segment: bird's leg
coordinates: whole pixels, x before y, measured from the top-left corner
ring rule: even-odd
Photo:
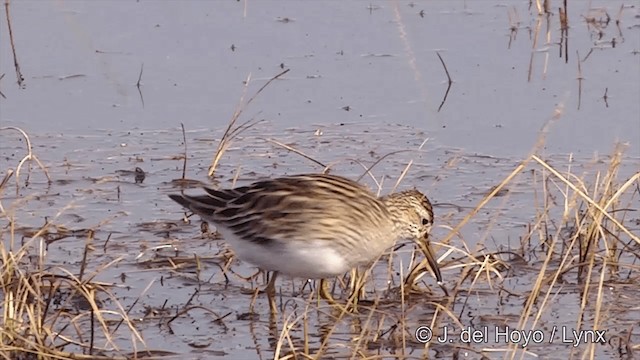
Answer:
[[[262,290],[260,290],[260,293],[266,293],[267,295],[271,295],[275,296],[275,283],[278,273],[277,271],[273,271],[271,277],[268,282],[266,287]]]
[[[320,281],[319,288],[319,294],[322,299],[326,300],[329,304],[333,305],[337,304],[328,290],[327,285],[327,283],[325,279],[321,279]]]
[[[253,312],[254,305],[258,295],[262,293],[266,293],[269,302],[271,313],[273,314],[277,313],[277,307],[275,299],[276,292],[275,287],[275,283],[278,273],[279,272],[274,271],[266,287],[261,290],[257,288],[253,291],[252,299],[250,305],[250,312]]]
[[[335,301],[327,287],[327,283],[326,279],[320,279],[320,286],[318,290],[320,297],[329,303],[332,307],[336,309],[341,313],[346,313],[350,312],[348,305],[344,306]]]
[[[259,293],[260,293],[260,290],[256,288],[254,291],[252,298],[250,303],[249,310],[250,313],[254,313],[254,308],[255,302]]]
[[[360,290],[362,289],[361,284],[358,268],[354,268],[351,272],[350,284],[351,294],[348,298],[348,305],[351,304],[353,311],[357,313],[357,305],[360,295]]]
[[[264,292],[266,293],[269,300],[270,309],[272,314],[276,314],[277,312],[277,307],[275,299],[276,292],[275,289],[275,283],[278,273],[277,271],[274,271],[271,278],[269,282],[263,291]]]

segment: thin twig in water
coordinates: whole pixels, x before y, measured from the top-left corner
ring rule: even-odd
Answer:
[[[9,180],[13,175],[14,174],[14,170],[12,169],[8,169],[7,172],[2,180],[1,182],[0,180],[0,199],[3,197],[1,195],[2,193],[2,191]],[[2,205],[2,201],[0,200],[0,209],[0,213],[4,213],[5,211],[4,207]]]
[[[44,172],[50,185],[52,181],[46,168],[40,161],[34,153],[33,155],[31,143],[29,138],[25,131],[17,127],[10,126],[0,128],[0,131],[5,130],[14,130],[20,132],[25,139],[26,144],[27,148],[27,154],[20,162],[17,167],[15,172],[16,180],[16,194],[19,190],[19,182],[20,170],[23,164],[27,161],[34,160]]]
[[[7,172],[2,180],[1,182],[0,180],[0,193],[5,186],[8,181],[14,173],[14,170],[12,169],[8,169]]]
[[[138,90],[141,101],[143,107],[143,109],[145,105],[143,95],[141,91],[141,80],[143,72],[144,64],[143,62],[141,65],[141,67],[138,80],[136,84],[137,90]]]
[[[141,80],[143,73],[144,63],[142,63],[141,66],[140,73],[139,71],[139,76],[138,80],[136,84],[136,85],[139,89],[141,85]]]
[[[134,308],[139,301],[148,291],[155,282],[156,280],[154,277],[145,288],[138,296],[128,308],[125,313],[128,316],[133,308]],[[115,327],[113,331],[114,334],[120,326],[125,320],[128,317],[122,317],[122,318]]]
[[[5,99],[6,99],[6,97],[2,92],[0,89],[0,96]],[[4,73],[0,75],[0,81],[4,78],[5,74]]]
[[[589,57],[592,53],[594,49],[595,48],[591,48],[587,54],[581,61],[581,62],[585,62]]]
[[[395,192],[397,188],[401,182],[408,172],[411,166],[412,166],[413,160],[410,160],[409,162],[403,170],[400,176],[396,182],[396,183],[391,191],[391,192]],[[418,151],[422,150],[422,149],[427,142],[428,142],[429,138],[425,138],[425,139],[421,144],[418,149]]]
[[[314,159],[308,155],[305,154],[301,151],[294,148],[290,146],[273,139],[264,139],[264,140],[281,147],[287,150],[295,153],[315,163],[324,168],[326,168],[326,165],[319,161]]]
[[[241,167],[241,165],[239,165],[236,170],[235,174],[232,180],[232,186],[230,187],[234,188],[236,187],[237,181],[240,175]]]
[[[83,281],[82,280],[84,273],[86,269],[88,255],[91,249],[93,248],[92,243],[93,243],[94,231],[90,229],[87,235],[87,237],[84,248],[82,261],[81,262],[80,270],[78,276],[79,283]]]
[[[542,23],[542,19],[539,15],[536,19],[536,24],[533,31],[533,36],[532,49],[529,62],[528,73],[527,81],[530,82],[532,81],[533,69],[533,65],[534,59],[536,52],[538,41]]]
[[[12,28],[11,23],[11,18],[9,12],[9,1],[7,0],[5,3],[5,14],[6,14],[8,30],[10,39],[11,46],[13,54],[14,65],[16,73],[17,81],[18,85],[22,88],[24,84],[24,78],[21,72],[19,64],[17,57]]]
[[[219,143],[212,163],[209,169],[208,176],[212,177],[222,156],[226,149],[229,145],[231,135],[230,134],[232,128],[234,124],[237,120],[241,113],[244,100],[251,77],[251,72],[245,81],[242,95],[239,102],[238,106],[233,115]]]
[[[443,59],[440,54],[437,51],[436,53],[441,62],[443,66],[448,79],[448,86],[442,101],[439,107],[438,108],[438,112],[440,111],[444,104],[447,98],[449,92],[452,86],[453,81],[452,80],[449,73],[445,63]]]
[[[357,179],[362,179],[363,176],[368,174],[378,189],[378,193],[381,191],[382,187],[381,181],[378,180],[369,169],[370,168],[359,160],[360,159],[353,158],[345,158],[328,164],[323,170],[322,173],[325,174],[334,166],[343,161],[349,161],[354,162],[359,165],[364,169],[365,173]],[[384,179],[384,174],[382,179]]]
[[[376,165],[389,156],[404,152],[413,151],[411,150],[398,150],[386,154],[381,157],[375,161],[372,165],[368,167],[364,173],[359,177],[355,180],[358,182],[367,174],[370,173],[371,169],[373,169]]]
[[[581,102],[582,82],[583,78],[581,70],[581,63],[579,55],[579,53],[576,49],[577,58],[578,72],[578,78],[577,76],[578,84],[578,102],[577,109],[580,110]]]
[[[184,180],[186,175],[187,161],[187,144],[186,137],[185,128],[183,123],[181,123],[182,132],[183,136],[184,149],[183,160],[184,160],[183,163],[182,180]]]

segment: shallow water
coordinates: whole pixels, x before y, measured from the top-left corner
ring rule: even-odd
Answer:
[[[222,273],[224,241],[202,237],[198,217],[184,225],[181,209],[164,195],[179,190],[170,182],[182,176],[184,146],[180,125],[185,125],[187,142],[187,177],[209,183],[206,173],[218,143],[243,93],[243,82],[250,76],[245,101],[282,69],[291,70],[264,89],[244,111],[239,121],[264,120],[242,134],[225,154],[215,177],[220,186],[244,185],[261,177],[321,171],[322,167],[266,140],[273,139],[293,147],[331,168],[331,172],[355,178],[383,155],[399,150],[372,169],[385,193],[391,190],[408,162],[413,164],[398,189],[416,187],[426,192],[436,205],[435,240],[441,239],[533,150],[560,171],[594,182],[598,172],[606,170],[615,142],[628,143],[619,176],[624,182],[640,168],[639,9],[621,2],[571,1],[569,8],[568,58],[563,45],[557,8],[550,17],[539,17],[527,2],[278,2],[12,2],[10,8],[16,50],[26,84],[17,88],[7,31],[0,32],[0,56],[1,126],[18,126],[29,133],[35,155],[47,166],[53,181],[49,186],[41,170],[22,171],[17,194],[14,180],[2,191],[2,206],[18,220],[18,240],[49,220],[77,231],[76,235],[49,242],[47,265],[76,271],[82,261],[87,229],[96,229],[89,260],[97,280],[115,284],[111,291],[136,320],[147,347],[205,359],[216,356],[272,358],[283,326],[294,323],[292,343],[303,347],[302,316],[311,292],[302,280],[279,279],[283,311],[275,322],[269,321],[266,299],[258,296],[255,316],[247,316],[251,296],[243,291],[253,285],[231,274],[227,283]],[[373,269],[374,286],[367,286],[368,297],[381,299],[374,312],[366,311],[339,320],[322,301],[307,312],[309,347],[317,349],[329,330],[327,355],[348,359],[364,340],[368,355],[452,357],[453,353],[475,359],[484,348],[488,357],[502,357],[508,341],[468,343],[469,353],[460,352],[460,343],[434,344],[427,350],[414,338],[414,330],[432,322],[435,305],[444,296],[429,276],[423,278],[434,294],[408,300],[404,309],[394,291],[410,268],[410,246],[403,247],[390,260],[396,272],[389,272],[384,260]],[[450,244],[477,253],[517,249],[538,213],[544,169],[531,163],[525,172],[508,184],[508,193],[494,199],[463,228]],[[463,286],[468,292],[458,296],[450,309],[461,318],[462,328],[446,317],[441,323],[459,332],[466,327],[516,326],[524,301],[545,256],[538,243],[530,244],[524,258],[503,257],[511,267],[497,286],[484,280]],[[596,346],[597,357],[618,357],[615,339],[640,320],[636,306],[638,272],[630,271],[625,279],[608,278],[606,292],[607,344]],[[575,326],[582,290],[572,272],[549,302],[537,326],[549,338],[552,329]],[[15,169],[25,153],[25,143],[14,130],[0,132],[0,170]],[[568,343],[531,344],[527,350],[546,358],[572,354]],[[447,287],[454,287],[463,273],[453,254],[444,259]],[[550,219],[562,219],[562,184],[551,181],[548,186],[558,202],[550,210]],[[123,353],[133,351],[130,333],[121,328],[115,338]],[[251,265],[235,262],[230,269],[246,277],[256,272]],[[442,57],[454,82],[440,110],[448,80],[436,52]],[[147,172],[143,183],[137,183],[132,173],[136,166]],[[217,314],[197,308],[166,322],[189,305],[199,305]],[[637,193],[620,204],[637,210]],[[633,255],[621,255],[620,262],[633,263]],[[636,330],[629,338],[636,347],[640,340]],[[377,190],[375,182],[365,175],[362,181]],[[118,258],[118,262],[103,271],[96,270]],[[201,257],[202,267],[195,266],[194,253]],[[638,231],[637,215],[628,222]],[[9,235],[4,231],[1,238],[8,247]],[[142,66],[140,93],[136,86]]]

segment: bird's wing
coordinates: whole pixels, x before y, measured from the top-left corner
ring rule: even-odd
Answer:
[[[371,226],[384,222],[385,210],[379,200],[363,186],[345,178],[327,175],[300,175],[283,178],[260,181],[248,186],[229,190],[221,190],[205,189],[208,194],[200,196],[171,195],[172,199],[206,219],[231,230],[237,236],[251,241],[268,242],[274,239],[281,241],[308,238],[333,240],[342,236],[357,236],[362,227]],[[362,212],[363,207],[372,210]]]

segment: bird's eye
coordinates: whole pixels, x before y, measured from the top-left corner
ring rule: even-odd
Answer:
[[[422,225],[427,225],[429,224],[429,220],[425,218],[423,218],[422,221]]]

